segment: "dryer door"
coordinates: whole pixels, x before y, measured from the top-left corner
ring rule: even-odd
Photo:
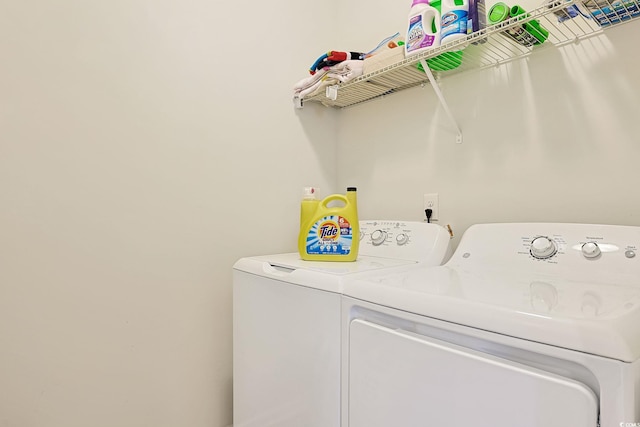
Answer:
[[[592,390],[583,384],[554,374],[459,346],[400,330],[393,330],[357,318],[350,323],[349,354],[349,427],[389,427],[393,426],[414,427],[434,426],[441,427],[596,427],[598,420],[598,401]]]

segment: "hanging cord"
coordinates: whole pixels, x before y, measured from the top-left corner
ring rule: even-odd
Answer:
[[[432,209],[425,209],[426,219],[427,217],[427,222],[430,223],[431,221],[430,222],[433,213]]]

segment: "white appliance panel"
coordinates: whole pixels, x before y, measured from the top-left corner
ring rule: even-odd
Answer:
[[[252,274],[268,277],[311,288],[341,293],[343,280],[347,276],[358,275],[413,265],[442,265],[451,255],[449,233],[441,226],[421,222],[370,220],[360,222],[361,235],[360,252],[357,260],[353,262],[306,261],[301,259],[298,253],[275,254],[242,258],[235,263],[234,269]],[[383,236],[382,241],[374,245],[372,236]],[[398,240],[398,236],[403,236],[407,239]]]
[[[265,427],[300,426],[316,427],[339,426],[340,409],[340,294],[310,289],[260,277],[234,272],[234,300],[243,302],[234,306],[234,412],[241,415],[234,420],[234,427],[258,426]]]
[[[640,424],[640,256],[640,227],[576,224],[517,223],[473,225],[466,231],[453,257],[442,267],[413,266],[345,280],[343,300],[342,426],[371,427],[390,425],[459,427],[468,425],[542,427],[571,425],[611,427]]]
[[[384,269],[407,266],[416,265],[416,261],[394,259],[366,256],[359,256],[355,262],[337,262],[307,261],[301,260],[297,253],[288,253],[239,259],[233,268],[252,274],[267,277],[301,286],[332,292],[341,293],[343,289],[341,280],[348,275],[373,272]]]
[[[640,257],[635,257],[635,248],[640,245],[640,227],[601,226],[566,224],[491,224],[470,226],[452,258],[444,266],[431,269],[416,266],[395,272],[385,272],[362,280],[354,279],[345,285],[344,295],[410,312],[486,330],[630,362],[640,358],[640,279]],[[557,251],[547,259],[537,259],[531,253],[531,241],[544,234],[557,244]],[[589,242],[598,242],[602,252],[595,258],[584,257],[582,246]]]
[[[361,248],[359,258],[354,262],[334,262],[302,261],[297,253],[269,255],[243,258],[236,262],[233,273],[234,303],[234,427],[339,427],[341,423],[341,378],[342,346],[341,310],[343,282],[348,277],[371,274],[420,264],[441,265],[450,255],[450,235],[443,227],[428,223],[372,220],[360,222],[361,234]]]
[[[386,328],[363,320],[353,320],[350,325],[349,356],[349,427],[385,427],[392,426],[415,427],[429,425],[444,427],[457,427],[470,425],[482,427],[567,427],[596,427],[598,420],[598,401],[592,390],[582,383],[518,363],[405,331]]]

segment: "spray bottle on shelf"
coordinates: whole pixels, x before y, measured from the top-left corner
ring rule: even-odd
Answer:
[[[300,255],[303,260],[333,261],[355,261],[358,256],[360,231],[357,210],[356,187],[348,187],[346,195],[336,194],[327,197],[320,201],[315,199],[314,192],[306,188],[301,207],[301,218],[300,231],[298,239],[298,247]],[[332,202],[340,202],[338,207],[334,204],[328,206]]]
[[[431,6],[428,0],[413,0],[409,15],[409,20],[405,48],[405,52],[406,56],[429,50],[440,45],[440,35],[441,23],[440,14],[437,9]]]

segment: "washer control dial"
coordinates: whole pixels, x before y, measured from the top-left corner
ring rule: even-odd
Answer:
[[[401,246],[407,243],[409,239],[409,237],[407,234],[403,233],[396,235],[396,243]]]
[[[547,259],[551,257],[557,253],[557,247],[554,241],[544,236],[540,236],[533,239],[531,243],[530,252],[533,257],[539,259]]]
[[[386,232],[378,229],[378,230],[373,231],[371,234],[371,240],[374,246],[376,246],[380,245],[386,240],[387,234]]]
[[[601,254],[601,250],[596,242],[587,242],[582,245],[581,251],[585,258],[587,258],[591,259],[596,258]]]

